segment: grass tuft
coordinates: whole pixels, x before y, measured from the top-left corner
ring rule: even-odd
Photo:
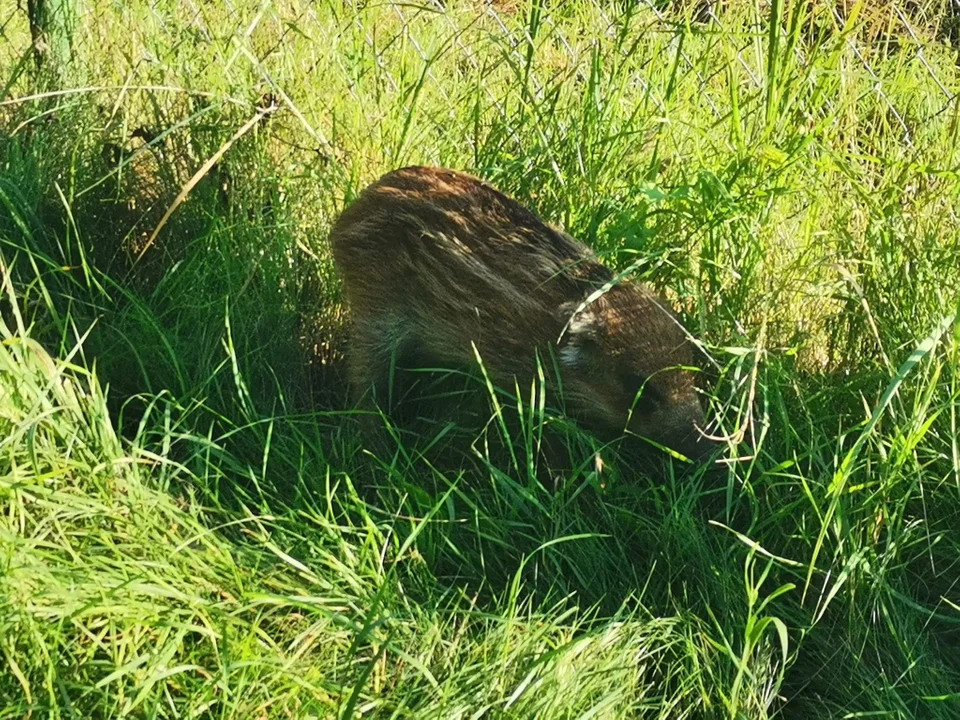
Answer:
[[[18,4],[0,2],[0,585],[0,717],[344,717],[955,718],[960,708],[960,428],[960,278],[957,19],[948,2],[767,3],[566,2],[280,3],[239,0],[228,5],[134,2],[94,8],[72,2],[38,28]],[[593,246],[614,269],[647,280],[670,297],[703,347],[703,378],[715,431],[729,441],[715,472],[639,462],[599,445],[553,415],[540,387],[486,388],[492,416],[463,444],[456,428],[439,423],[415,439],[394,428],[385,447],[367,448],[360,412],[345,401],[342,364],[346,320],[325,235],[336,216],[370,180],[413,162],[440,164],[477,172]]]

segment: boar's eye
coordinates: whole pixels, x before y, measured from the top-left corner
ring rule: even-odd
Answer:
[[[631,372],[625,374],[622,378],[625,392],[629,397],[635,412],[648,413],[653,412],[662,400],[662,395],[653,383],[645,376]]]

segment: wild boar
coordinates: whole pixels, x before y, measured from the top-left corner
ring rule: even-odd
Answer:
[[[549,365],[553,357],[566,413],[601,439],[612,439],[625,433],[643,437],[697,459],[713,448],[698,429],[705,419],[693,372],[695,346],[666,302],[646,285],[617,278],[588,248],[482,180],[454,170],[431,167],[408,167],[390,172],[362,191],[340,216],[331,232],[332,253],[341,275],[352,329],[348,349],[348,378],[357,397],[370,391],[382,403],[391,388],[391,373],[394,367],[475,368],[477,352],[492,382],[505,389],[529,388],[539,362]]]

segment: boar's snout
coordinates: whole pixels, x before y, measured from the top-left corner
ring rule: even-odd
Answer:
[[[721,444],[707,436],[704,431],[707,418],[697,397],[689,400],[678,402],[640,423],[631,423],[635,426],[630,429],[633,434],[644,437],[683,455],[698,465],[707,461],[717,452]]]

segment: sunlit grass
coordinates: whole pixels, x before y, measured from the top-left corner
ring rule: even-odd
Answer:
[[[730,3],[708,24],[663,3],[568,2],[120,4],[95,8],[71,2],[70,44],[36,67],[24,10],[0,1],[0,320],[0,717],[726,717],[956,717],[960,706],[960,532],[958,133],[958,75],[948,3]],[[485,426],[456,467],[438,461],[454,432],[370,453],[342,390],[343,315],[325,233],[346,202],[383,171],[413,163],[443,164],[482,175],[668,294],[711,356],[703,360],[713,417],[732,440],[713,475],[672,464],[638,466],[563,428],[526,388],[505,388],[502,420]],[[547,432],[563,436],[570,468],[551,477],[535,450]],[[224,154],[162,225],[161,220],[198,170],[221,150]],[[236,134],[273,101],[279,109]]]

